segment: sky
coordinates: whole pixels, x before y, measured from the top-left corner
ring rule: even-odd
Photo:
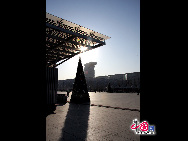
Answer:
[[[108,36],[112,38],[106,40],[106,45],[97,48],[83,53],[75,56],[67,61],[58,66],[58,80],[73,79],[75,78],[76,74],[79,56],[80,56],[82,61],[82,65],[83,65],[89,62],[97,62],[97,65],[95,67],[95,77],[100,76],[129,73],[134,72],[140,72],[140,0],[46,0],[46,12],[61,18],[72,22]]]

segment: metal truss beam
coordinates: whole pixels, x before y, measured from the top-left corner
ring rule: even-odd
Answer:
[[[57,26],[47,23],[46,22],[46,26],[54,29],[57,30],[64,32],[69,34],[74,35],[78,37],[85,38],[83,39],[89,40],[93,42],[95,42],[105,45],[105,42],[103,42],[99,40],[86,36],[82,35],[78,33],[72,32],[74,31],[67,30]]]

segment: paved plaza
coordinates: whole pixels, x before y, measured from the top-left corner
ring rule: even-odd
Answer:
[[[51,114],[46,117],[46,140],[49,141],[109,141],[140,141],[140,136],[135,134],[130,127],[134,119],[136,118],[140,121],[140,96],[135,93],[112,93],[100,92],[94,93],[96,92],[89,92],[91,102],[88,104],[73,104],[68,102],[64,105],[58,105],[54,113],[56,114]],[[70,102],[71,92],[67,100]]]

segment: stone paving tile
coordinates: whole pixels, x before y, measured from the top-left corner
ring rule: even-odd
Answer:
[[[72,104],[67,103],[62,106],[57,106],[55,113],[47,116],[46,121],[46,137],[47,141],[85,141],[83,140],[90,141],[140,141],[140,136],[135,134],[130,128],[132,121],[136,118],[140,121],[140,112],[136,111],[123,110],[119,109],[108,108],[95,106],[86,105],[82,105]],[[132,106],[132,108],[140,108],[137,104],[136,106]],[[106,104],[110,105],[110,99]],[[116,106],[124,106],[126,105],[121,103],[121,105]],[[98,104],[102,104],[99,102],[98,100]]]
[[[90,92],[89,95],[90,93],[91,104],[101,104],[101,105],[117,107],[126,108],[126,107],[136,109],[140,109],[140,95],[137,95],[137,93],[107,93],[103,92],[99,93]]]
[[[95,133],[96,133],[96,141],[98,138],[103,140],[107,139],[108,141],[109,139],[114,140],[118,139],[119,140],[124,140],[125,138],[129,138],[126,140],[139,140],[139,136],[134,134],[133,130],[132,132],[130,128],[132,121],[135,118],[139,119],[140,115],[139,116],[139,112],[129,111],[122,111],[118,109],[103,109],[103,110],[98,113],[100,114],[94,115],[97,109],[100,110],[98,107],[92,107],[96,109],[94,109],[90,110],[93,112],[90,112],[90,116],[88,132]],[[128,116],[131,114],[128,113],[133,112],[135,113],[133,115],[132,113],[132,117]],[[89,137],[92,134],[88,134]],[[97,122],[94,121],[96,120]],[[109,115],[106,115],[107,114]]]

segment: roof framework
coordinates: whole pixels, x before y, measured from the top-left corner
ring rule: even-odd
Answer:
[[[84,48],[84,51],[87,51],[100,47],[106,44],[104,40],[111,38],[107,36],[89,29],[71,22],[60,18],[55,16],[48,13],[46,13],[46,59],[47,67],[56,67],[66,61],[78,54],[82,53],[83,51],[82,49]]]

